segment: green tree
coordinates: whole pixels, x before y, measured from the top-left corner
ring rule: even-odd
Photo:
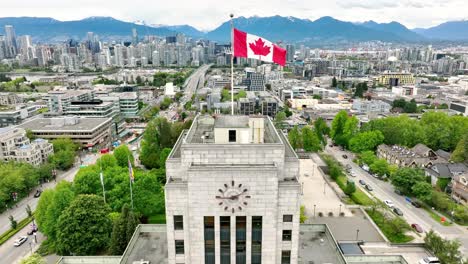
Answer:
[[[43,227],[39,226],[41,229],[48,237],[52,241],[56,241],[58,229],[57,224],[57,220],[63,212],[70,204],[73,200],[75,196],[74,192],[72,190],[72,184],[66,181],[62,181],[57,184],[55,189],[53,190],[50,204],[47,208],[47,211],[45,212],[46,220]]]
[[[348,146],[349,144],[349,140],[351,139],[358,133],[359,129],[358,124],[359,126],[359,120],[354,116],[347,118],[343,130],[343,140],[344,146]]]
[[[73,184],[73,188],[76,194],[97,194],[102,195],[102,187],[100,181],[100,168],[96,165],[92,165],[80,169],[76,175]],[[106,182],[107,176],[109,176],[103,168],[104,181]]]
[[[139,175],[134,185],[134,200],[135,210],[146,216],[152,216],[152,215],[164,213],[165,209],[164,201],[164,192],[162,187],[154,173],[145,173]]]
[[[419,199],[426,202],[429,201],[430,201],[432,193],[432,185],[424,181],[421,181],[421,182],[414,183],[416,184],[411,188],[413,194]]]
[[[349,140],[349,146],[350,150],[356,153],[359,153],[365,151],[371,151],[375,150],[378,145],[382,144],[384,140],[384,136],[381,132],[377,130],[378,131],[369,131],[361,132],[357,134]]]
[[[297,149],[302,148],[302,136],[301,132],[298,127],[299,126],[294,126],[293,129],[290,130],[288,134],[288,139],[290,143],[292,148],[296,150]]]
[[[355,89],[354,96],[355,97],[357,97],[362,98],[364,93],[364,88],[362,84],[360,83],[358,83]]]
[[[26,213],[27,213],[28,217],[32,217],[33,215],[30,205],[28,204],[25,209]]]
[[[117,162],[118,166],[123,167],[128,167],[128,162],[130,159],[130,161],[133,167],[134,163],[134,160],[132,152],[129,149],[127,145],[120,145],[120,146],[114,149],[113,154]]]
[[[317,135],[323,144],[326,144],[326,140],[325,135],[329,135],[330,131],[330,129],[323,118],[319,117],[313,124]]]
[[[395,217],[391,219],[386,221],[388,227],[387,230],[389,233],[395,236],[401,235],[405,233],[408,230],[410,230],[410,228],[407,222],[400,217]]]
[[[96,162],[96,167],[97,165],[100,169],[105,170],[108,168],[118,166],[117,160],[114,155],[110,154],[103,154]]]
[[[32,140],[36,139],[36,137],[33,132],[32,130],[28,129],[26,129],[26,135],[29,139],[29,140],[33,141]]]
[[[135,229],[138,224],[138,220],[133,211],[129,208],[127,204],[122,207],[122,211],[118,218],[114,220],[110,243],[110,251],[112,255],[122,255],[130,240],[131,236],[129,238],[128,234],[133,234]]]
[[[343,145],[345,145],[344,133],[345,125],[347,121],[348,117],[347,111],[341,110],[335,117],[332,122],[330,135],[336,144]]]
[[[28,257],[24,258],[20,261],[20,264],[45,264],[47,263],[44,258],[42,258],[40,254],[34,253]]]
[[[285,106],[283,110],[286,115],[287,118],[291,117],[293,114],[291,110],[290,112],[290,108],[287,106]]]
[[[286,119],[286,115],[284,111],[281,111],[277,113],[274,120],[275,126],[280,129],[283,129],[284,127],[284,122]]]
[[[333,77],[332,82],[331,88],[332,87],[336,88],[337,86],[337,81],[336,77]]]
[[[169,155],[172,150],[171,148],[165,148],[161,151],[159,159],[159,166],[160,168],[164,168],[166,167],[166,163],[165,165],[167,159]]]
[[[308,126],[306,126],[301,129],[302,137],[303,147],[305,151],[312,152],[316,152],[322,150],[322,145],[317,133]]]
[[[384,175],[389,174],[388,166],[389,168],[388,162],[384,159],[378,159],[374,161],[369,167],[371,171],[379,176],[383,176]]]
[[[360,162],[361,160],[363,164],[367,164],[369,166],[373,164],[377,159],[377,158],[373,152],[371,151],[365,151],[360,154],[359,153]]]
[[[439,259],[441,263],[448,264],[453,264],[466,263],[468,260],[463,258],[463,253],[459,250],[461,245],[459,240],[452,240],[444,239],[438,235],[431,229],[425,236],[424,241],[428,249],[434,253]]]
[[[459,162],[468,161],[468,133],[461,138],[456,146],[456,147],[451,156],[451,160],[455,162]]]
[[[9,218],[11,227],[12,229],[16,229],[17,227],[17,222],[11,214],[8,218]]]
[[[112,223],[109,217],[110,209],[104,202],[102,198],[95,195],[78,195],[73,201],[68,208],[64,210],[58,219],[58,229],[56,249],[59,254],[64,255],[69,255],[73,254],[80,255],[94,255],[100,250],[107,248],[110,236]]]
[[[412,188],[416,183],[425,181],[425,177],[423,172],[419,169],[409,168],[401,168],[396,172],[394,174],[391,178],[392,184],[404,193],[407,194],[412,194]]]
[[[352,195],[356,190],[355,183],[350,181],[348,181],[346,185],[345,190],[344,189],[345,194],[350,195]]]

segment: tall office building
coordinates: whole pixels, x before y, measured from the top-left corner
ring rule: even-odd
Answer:
[[[300,200],[300,185],[297,178],[299,171],[299,160],[282,133],[278,133],[270,119],[262,116],[249,117],[245,116],[198,116],[194,121],[189,131],[182,133],[166,162],[167,182],[165,186],[165,196],[167,231],[168,263],[219,264],[233,263],[240,264],[248,263],[257,264],[298,263]]]
[[[185,44],[185,35],[182,33],[177,33],[176,36],[176,43],[179,44]]]
[[[138,34],[136,28],[133,28],[132,31],[132,43],[133,45],[137,45],[139,41],[138,36]]]
[[[5,37],[2,35],[0,35],[0,60],[1,60],[7,57],[6,42]]]
[[[265,78],[264,74],[255,72],[253,71],[247,71],[246,74],[246,78],[243,83],[247,85],[247,90],[250,91],[264,91],[265,89]]]
[[[14,27],[10,25],[5,25],[5,31],[6,37],[5,39],[6,41],[7,57],[12,58],[16,56],[17,52],[16,34],[15,33]]]
[[[294,45],[290,44],[288,44],[286,45],[287,57],[287,62],[292,62],[294,61],[295,49]]]

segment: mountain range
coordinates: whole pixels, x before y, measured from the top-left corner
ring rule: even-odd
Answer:
[[[342,21],[328,16],[313,20],[282,16],[260,17],[254,16],[249,18],[243,17],[235,18],[233,22],[236,28],[261,36],[273,41],[280,41],[294,43],[334,43],[379,40],[389,42],[418,42],[441,41],[459,41],[468,40],[468,21],[457,21],[447,22],[427,29],[419,28],[412,30],[397,22],[379,23],[372,21],[357,23]],[[179,32],[195,38],[203,38],[221,42],[228,42],[230,37],[230,22],[226,21],[218,27],[208,32],[203,32],[190,25],[148,25],[140,22],[136,23],[120,21],[111,17],[91,17],[80,20],[70,21],[61,21],[50,18],[28,17],[6,17],[0,19],[0,27],[2,28],[6,25],[14,25],[17,35],[31,35],[34,41],[43,42],[55,42],[64,41],[71,38],[80,40],[86,38],[86,33],[92,31],[102,39],[110,41],[130,40],[132,28],[136,28],[140,36],[147,35],[171,36]]]

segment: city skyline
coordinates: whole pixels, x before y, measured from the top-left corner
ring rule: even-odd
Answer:
[[[468,19],[468,16],[458,11],[468,8],[468,3],[460,0],[451,0],[440,3],[433,1],[411,0],[398,1],[382,0],[375,1],[365,0],[331,1],[316,3],[312,5],[296,0],[279,1],[275,0],[267,2],[261,1],[251,2],[243,0],[225,3],[221,7],[217,1],[209,0],[194,2],[187,0],[177,0],[164,3],[164,6],[159,5],[157,0],[153,6],[146,6],[145,1],[139,0],[128,2],[120,0],[113,1],[113,5],[109,6],[107,2],[96,2],[88,0],[83,0],[65,3],[57,0],[46,0],[39,3],[31,0],[21,0],[10,3],[0,10],[0,17],[18,17],[22,16],[41,17],[50,17],[62,21],[79,20],[87,17],[98,16],[109,16],[130,22],[143,21],[150,25],[176,25],[187,24],[205,31],[212,30],[227,20],[229,13],[234,13],[236,17],[242,16],[246,17],[257,16],[261,17],[278,15],[285,16],[292,16],[305,19],[315,20],[324,16],[331,16],[340,20],[355,22],[361,22],[373,20],[379,23],[397,21],[410,28],[428,28],[448,21],[463,20]]]

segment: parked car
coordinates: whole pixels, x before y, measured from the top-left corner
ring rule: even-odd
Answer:
[[[394,207],[393,210],[393,212],[399,216],[403,216],[403,212],[398,208]]]
[[[411,225],[412,228],[416,230],[416,232],[421,233],[423,233],[423,230],[421,226],[415,223]]]
[[[365,187],[368,191],[373,191],[372,187],[370,185],[366,184]]]
[[[341,156],[345,159],[347,159],[349,157],[345,154],[344,154]]]
[[[21,246],[23,243],[27,241],[28,237],[26,236],[21,236],[16,240],[14,242],[14,246],[17,247]]]
[[[354,171],[350,171],[350,176],[352,177],[356,177],[357,175]]]
[[[345,171],[351,172],[352,170],[352,168],[350,164],[346,164],[345,169],[347,170]]]
[[[366,185],[365,181],[361,179],[360,178],[359,183],[364,186],[365,185]]]
[[[419,208],[421,207],[421,204],[417,201],[412,201],[411,203],[414,207]]]
[[[40,196],[42,192],[41,190],[36,190],[36,192],[34,195],[35,198],[41,197]]]
[[[384,200],[384,202],[388,207],[393,208],[394,207],[394,203],[390,200]]]
[[[419,264],[440,264],[440,262],[438,258],[436,257],[426,257],[422,259],[419,262]]]
[[[402,193],[399,189],[395,189],[394,192],[399,195],[402,195]]]

